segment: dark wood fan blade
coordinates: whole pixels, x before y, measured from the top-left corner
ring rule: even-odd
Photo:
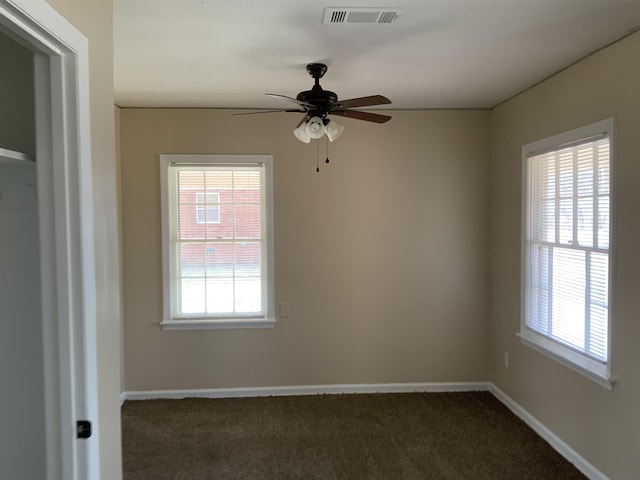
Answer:
[[[305,115],[300,121],[297,125],[296,128],[300,127],[308,118],[308,115]]]
[[[293,102],[301,106],[313,108],[313,105],[298,100],[294,98],[283,95],[277,94],[273,94],[267,93],[266,96],[269,96],[274,98],[283,99],[288,101]]]
[[[391,116],[383,115],[367,112],[355,110],[337,110],[330,113],[331,115],[335,115],[361,120],[377,123],[384,123],[388,121],[392,118]]]
[[[244,115],[261,114],[266,113],[287,112],[299,112],[303,113],[307,111],[303,109],[278,109],[276,110],[267,110],[259,111],[247,112],[237,113],[231,114],[235,116]]]
[[[345,109],[386,104],[390,104],[391,100],[381,95],[372,95],[374,96],[369,96],[350,99],[340,100],[336,103],[341,106]]]

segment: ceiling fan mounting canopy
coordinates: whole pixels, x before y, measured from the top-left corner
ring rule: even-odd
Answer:
[[[317,80],[323,77],[326,72],[327,72],[328,68],[326,64],[318,63],[311,63],[306,66],[307,71],[311,77]]]

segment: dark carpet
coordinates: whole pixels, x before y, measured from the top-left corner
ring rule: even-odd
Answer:
[[[466,392],[462,393],[426,393],[331,395],[251,398],[127,401],[122,409],[123,461],[125,480],[282,479],[474,479],[585,479],[582,474],[488,392]]]

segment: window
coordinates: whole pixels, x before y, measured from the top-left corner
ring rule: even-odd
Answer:
[[[611,389],[610,368],[610,278],[611,264],[610,245],[612,192],[611,183],[613,136],[613,118],[560,135],[523,146],[524,195],[523,200],[525,220],[523,224],[523,315],[520,335],[524,342]]]
[[[163,238],[163,329],[221,328],[274,326],[275,322],[273,303],[273,258],[271,194],[271,156],[169,155],[161,155],[162,234]]]
[[[196,221],[198,224],[209,223],[220,223],[220,215],[219,211],[220,197],[220,192],[194,192],[196,207]]]

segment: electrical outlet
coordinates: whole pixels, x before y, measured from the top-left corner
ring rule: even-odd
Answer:
[[[504,364],[505,368],[509,368],[510,366],[510,355],[508,352],[504,352]]]

